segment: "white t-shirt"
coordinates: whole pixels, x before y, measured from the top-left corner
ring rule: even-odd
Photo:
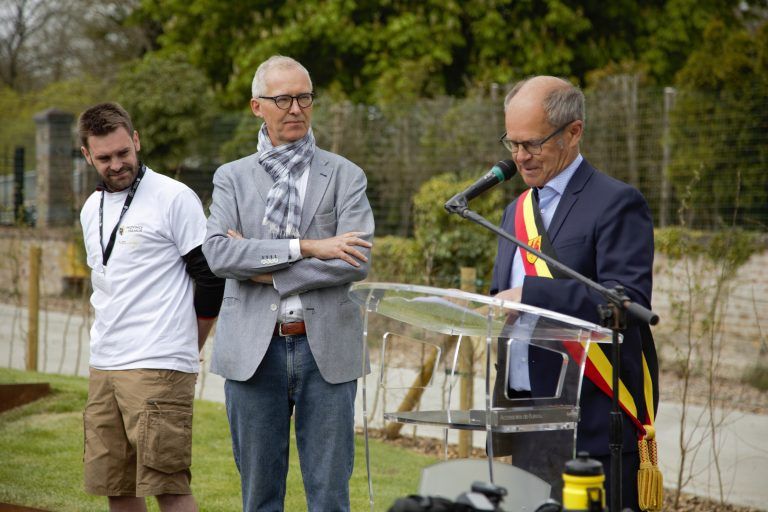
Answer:
[[[206,220],[200,200],[194,192],[184,184],[147,169],[130,206],[120,223],[112,252],[105,268],[102,264],[102,247],[99,242],[99,208],[102,192],[94,192],[84,204],[80,216],[89,266],[92,271],[93,292],[91,297],[95,318],[90,334],[90,366],[104,370],[119,370],[140,368],[169,369],[193,373],[199,370],[197,322],[193,302],[193,284],[182,257],[204,241]],[[103,223],[103,248],[107,245],[128,194],[127,190],[115,193],[104,192]]]

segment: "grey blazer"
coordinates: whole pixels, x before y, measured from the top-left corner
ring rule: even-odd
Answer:
[[[274,181],[259,164],[255,154],[219,167],[213,178],[214,188],[203,251],[213,272],[226,280],[224,297],[216,329],[211,370],[228,379],[241,381],[249,379],[259,366],[269,346],[279,311],[280,298],[298,293],[302,304],[310,348],[323,378],[330,383],[348,382],[363,375],[362,323],[361,310],[348,296],[350,283],[366,278],[370,264],[370,249],[357,247],[369,260],[357,268],[339,259],[325,260],[306,258],[290,262],[288,239],[270,239],[267,228],[262,225],[268,192]],[[302,211],[300,239],[323,239],[351,231],[363,231],[367,240],[372,241],[374,229],[373,215],[365,193],[367,182],[362,169],[342,157],[318,148],[311,163]],[[273,273],[274,286],[255,283],[248,278],[258,273]],[[243,240],[227,238],[227,229],[235,229],[243,235]]]

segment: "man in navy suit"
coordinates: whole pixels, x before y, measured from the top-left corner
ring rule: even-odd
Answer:
[[[581,156],[579,145],[584,129],[584,96],[579,89],[563,79],[547,76],[537,76],[518,82],[505,98],[505,133],[501,141],[511,153],[521,177],[528,186],[553,255],[562,263],[609,289],[621,284],[632,301],[650,309],[652,282],[653,228],[648,204],[638,190],[595,169]],[[496,297],[535,306],[599,323],[597,306],[606,302],[602,296],[576,280],[532,274],[516,245],[500,238],[490,293]],[[622,505],[639,511],[637,496],[638,437],[649,413],[655,414],[658,398],[656,356],[650,329],[629,317],[621,350],[621,379],[634,399],[640,426],[627,414],[623,412]],[[609,438],[611,398],[588,378],[584,378],[580,400],[581,415],[577,430],[577,451],[585,450],[604,465],[606,475],[610,474]],[[546,445],[538,442],[540,433],[501,435],[493,455],[512,455],[514,465],[535,471],[536,459],[545,457]],[[510,347],[509,364],[513,367],[522,361],[528,366],[523,378],[510,381],[508,394],[525,397],[548,370],[546,364],[538,368],[529,362],[528,354],[516,354]],[[501,228],[514,234],[519,197],[504,210]],[[653,396],[646,402],[644,394],[643,357],[648,365]],[[557,487],[561,468],[554,468],[548,473],[539,475]],[[496,389],[496,405],[504,400],[502,390]],[[652,403],[654,411],[646,411],[646,403]],[[602,348],[610,358],[611,348]]]

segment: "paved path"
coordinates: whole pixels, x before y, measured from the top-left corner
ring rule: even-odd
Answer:
[[[754,507],[761,510],[768,510],[768,416],[721,410],[715,412],[716,422],[722,425],[716,430],[714,442],[707,426],[707,410],[698,406],[686,407],[685,435],[687,439],[702,440],[698,449],[692,444],[684,465],[686,474],[695,476],[683,488],[687,492],[720,500],[720,488],[726,502]],[[667,487],[676,487],[679,469],[681,464],[680,431],[682,405],[673,403],[661,403],[658,417],[660,463]],[[713,443],[719,453],[719,472],[722,481],[718,481],[718,470],[713,462]]]
[[[726,502],[768,510],[768,416],[731,412],[726,414],[717,410],[717,419],[721,424],[716,433],[715,444],[719,453],[719,471],[723,482],[718,482],[717,469],[712,461],[711,436],[706,432],[703,408],[691,406],[687,409],[685,433],[689,439],[703,440],[698,448],[691,448],[685,464],[685,475],[692,475],[691,480],[683,486],[684,491],[719,500],[721,486]],[[87,376],[88,364],[88,321],[79,316],[53,312],[41,314],[39,368],[45,372]],[[660,461],[667,488],[675,486],[681,461],[680,441],[681,405],[672,403],[661,403],[658,420]],[[26,312],[0,303],[0,367],[24,368],[27,321]],[[216,375],[205,372],[198,379],[198,397],[223,402],[223,379]],[[375,378],[369,377],[367,381],[369,410],[374,406]],[[442,437],[442,430],[435,428],[418,427],[419,435]],[[482,448],[485,443],[484,433],[474,433],[473,444]],[[358,392],[358,418],[362,418],[361,396]],[[478,394],[484,389],[484,383],[477,381],[475,388]],[[380,398],[375,403],[379,419],[382,405]],[[413,426],[404,426],[403,434],[413,433]],[[484,403],[481,395],[476,395],[476,404]],[[439,400],[436,393],[424,399]],[[454,441],[456,432],[451,430],[449,439]],[[388,410],[396,406],[388,402]],[[378,419],[373,425],[381,425]]]

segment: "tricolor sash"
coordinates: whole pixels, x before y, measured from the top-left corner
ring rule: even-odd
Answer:
[[[643,344],[643,394],[645,409],[644,417],[640,419],[634,398],[621,380],[619,382],[619,405],[636,427],[638,439],[641,464],[638,478],[640,507],[644,510],[651,511],[662,510],[662,492],[661,474],[658,470],[654,423],[654,386],[652,372],[647,359],[656,360],[646,356],[646,351],[651,349]],[[529,188],[518,197],[515,214],[515,236],[543,254],[557,258],[549,239],[540,213],[536,196]],[[612,373],[612,363],[597,343],[589,345],[585,366],[585,376],[609,397],[613,398]],[[531,253],[520,248],[525,275],[552,278],[564,277],[555,268],[550,268],[544,260]],[[567,350],[574,359],[583,360],[585,343],[566,343]]]

